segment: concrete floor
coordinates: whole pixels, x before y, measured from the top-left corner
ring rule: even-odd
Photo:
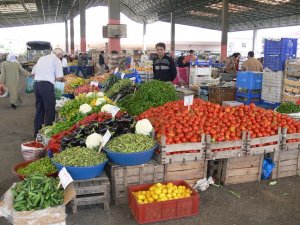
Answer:
[[[269,186],[269,181],[256,182],[252,183],[236,185],[230,185],[222,188],[210,187],[207,191],[200,193],[201,197],[201,204],[198,216],[175,220],[166,221],[152,224],[179,225],[300,225],[300,176],[278,179],[278,184],[274,186]],[[24,79],[22,78],[23,87],[21,91],[23,96],[24,104],[16,110],[11,109],[8,99],[0,99],[0,197],[17,179],[11,170],[16,163],[23,161],[20,151],[20,144],[27,140],[31,140],[33,133],[34,103],[35,98],[33,94],[25,94],[24,89]],[[110,213],[105,213],[100,205],[79,208],[78,214],[71,214],[68,209],[67,225],[130,225],[137,224],[134,219],[127,205],[121,206],[111,206]],[[0,225],[9,225],[6,219],[0,217]],[[240,198],[233,196],[229,191],[232,190],[240,195]]]

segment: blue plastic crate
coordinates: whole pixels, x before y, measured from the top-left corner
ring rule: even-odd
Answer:
[[[272,109],[272,110],[278,107],[281,103],[275,103],[267,102],[263,100],[259,101],[261,102],[256,103],[255,102],[256,106],[266,109]]]
[[[285,60],[282,60],[280,55],[265,55],[264,58],[264,68],[268,68],[274,71],[283,71],[284,69]]]
[[[253,99],[251,98],[259,98],[260,100],[261,96],[261,92],[257,93],[252,93],[251,90],[246,91],[248,92],[241,92],[237,91],[236,93],[236,97],[241,97]]]
[[[236,99],[236,101],[240,102],[246,105],[248,105],[252,103],[256,103],[255,104],[261,101],[260,100],[259,98],[246,98],[241,96],[237,96]]]
[[[272,40],[265,40],[264,53],[266,55],[281,55],[284,57],[284,61],[286,57],[284,56],[288,55],[290,57],[296,57],[297,51],[297,39],[293,38],[283,38],[280,40],[276,40],[278,41]]]
[[[237,77],[236,87],[238,88],[253,89],[261,89],[262,87],[262,77],[263,73],[255,72],[251,72],[248,71],[244,72],[238,72]]]

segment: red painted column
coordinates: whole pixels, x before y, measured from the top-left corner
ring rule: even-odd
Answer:
[[[80,46],[81,52],[85,53],[86,51],[86,18],[85,13],[86,7],[85,3],[87,2],[85,0],[81,0],[79,1],[80,13],[80,38],[81,36],[80,42]]]
[[[109,18],[108,21],[108,25],[116,25],[120,24],[120,0],[109,0],[108,2],[109,7],[108,5],[109,12],[108,14]],[[108,41],[108,54],[112,53],[110,52],[112,51],[116,51],[120,53],[121,53],[121,49],[120,38],[109,38]]]

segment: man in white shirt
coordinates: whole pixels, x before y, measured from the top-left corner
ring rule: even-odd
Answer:
[[[60,59],[63,55],[62,49],[56,47],[53,52],[48,55],[41,57],[33,68],[32,73],[34,76],[35,83],[34,84],[34,90],[36,98],[36,111],[34,123],[34,135],[36,136],[41,128],[43,123],[45,126],[52,125],[55,119],[55,104],[56,104],[54,87],[55,81],[59,81],[64,82],[63,74],[62,63]]]

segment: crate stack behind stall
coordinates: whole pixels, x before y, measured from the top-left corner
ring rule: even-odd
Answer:
[[[255,103],[255,104],[260,102],[261,98],[262,80],[262,73],[258,72],[253,72],[247,71],[245,72],[240,72],[237,74],[237,78],[236,87],[237,88],[236,95],[236,101],[241,102],[248,105],[248,104]]]
[[[300,97],[300,61],[295,59],[292,59],[287,61],[285,70],[285,74],[283,91],[282,100],[284,101],[288,101],[295,102],[299,101]]]
[[[297,44],[297,39],[283,38],[279,40],[265,40],[264,53],[264,71],[263,75],[262,96],[262,100],[265,102],[277,105],[282,101],[282,95],[285,65],[287,60],[294,59],[296,58]],[[283,94],[288,97],[284,99],[289,99],[289,94]]]

